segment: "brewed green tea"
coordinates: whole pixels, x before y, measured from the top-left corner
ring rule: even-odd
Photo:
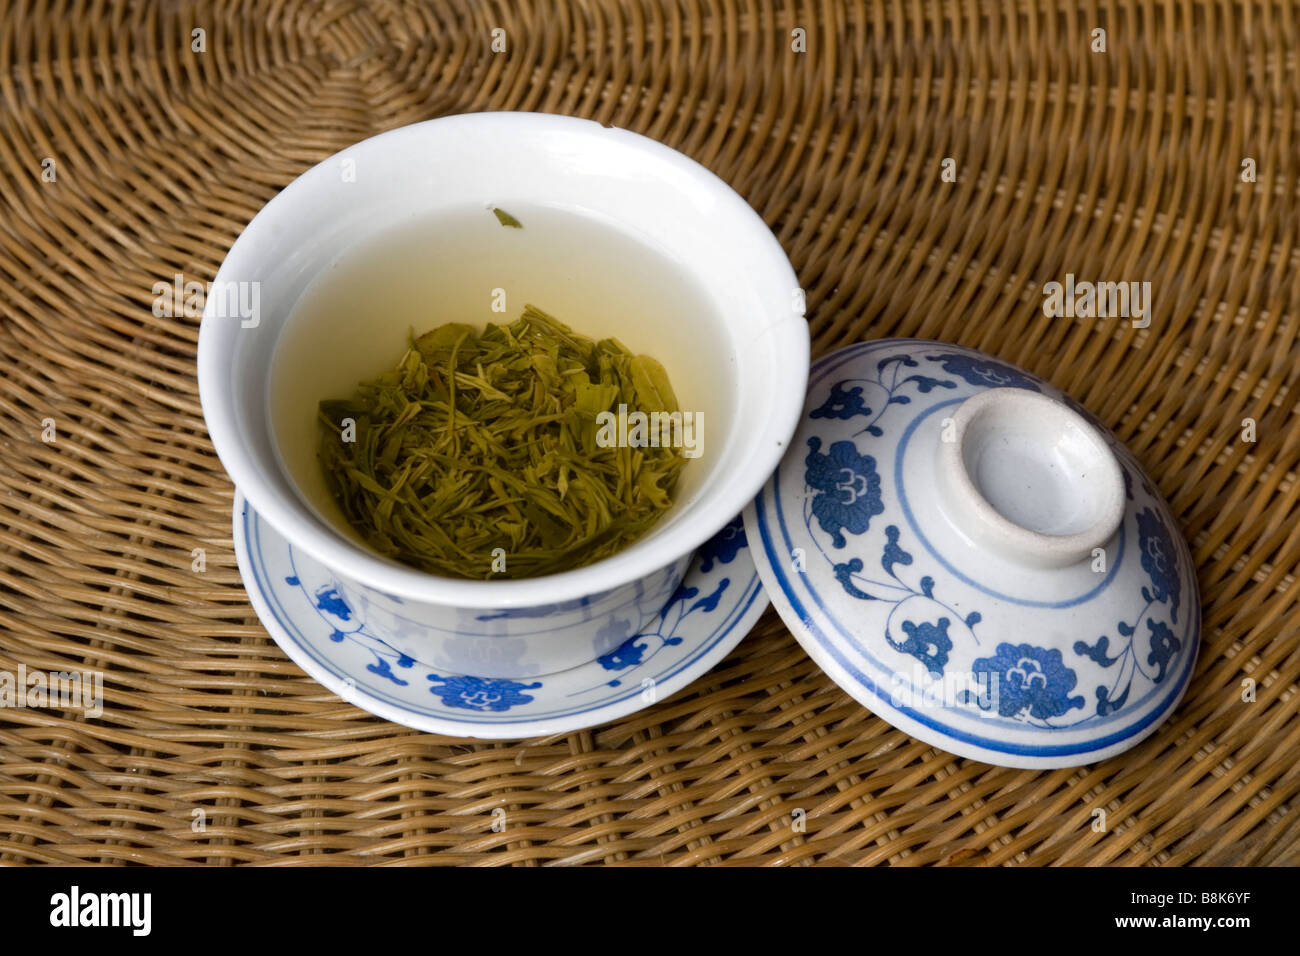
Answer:
[[[319,404],[325,400],[352,400],[359,382],[372,382],[395,369],[411,337],[448,324],[471,325],[480,338],[490,324],[509,329],[531,302],[595,343],[616,339],[632,355],[654,356],[668,371],[677,407],[707,424],[707,453],[681,447],[684,459],[667,511],[628,548],[670,533],[706,488],[728,477],[719,474],[738,397],[738,366],[744,361],[722,329],[715,297],[732,294],[726,282],[706,289],[687,267],[629,229],[586,213],[512,199],[498,205],[484,201],[407,219],[359,237],[333,261],[304,279],[279,332],[270,371],[269,414],[277,453],[292,487],[323,522],[357,546],[380,554],[343,512],[320,461]],[[631,403],[612,436],[619,444],[637,445],[639,404]],[[523,573],[507,546],[505,577]],[[489,568],[477,563],[460,573],[487,577]],[[456,377],[458,396],[466,389]],[[699,445],[699,428],[690,437]]]
[[[462,577],[533,577],[579,567],[611,555],[639,537],[671,506],[671,494],[700,427],[691,417],[691,447],[679,448],[683,418],[664,367],[654,358],[633,354],[615,338],[592,341],[530,304],[519,319],[507,326],[489,324],[481,333],[468,324],[448,323],[414,338],[395,368],[360,386],[353,396],[319,403],[320,457],[332,493],[352,526],[379,552],[432,573]],[[625,418],[632,408],[656,426],[652,432],[620,440],[613,423],[618,412]]]

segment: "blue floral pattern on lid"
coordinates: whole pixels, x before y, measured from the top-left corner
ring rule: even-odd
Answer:
[[[1028,375],[1014,368],[981,356],[979,357],[968,354],[941,353],[927,356],[928,360],[938,362],[945,372],[961,377],[969,384],[985,388],[1014,387],[1040,392],[1039,385]]]
[[[1138,513],[1137,519],[1142,566],[1150,576],[1151,590],[1148,596],[1151,601],[1170,604],[1171,620],[1176,623],[1180,594],[1180,583],[1176,565],[1177,556],[1167,527],[1148,506]]]
[[[1061,652],[1056,649],[1049,650],[1027,644],[999,643],[995,657],[976,659],[973,671],[996,680],[998,691],[998,713],[1004,717],[1024,717],[1044,723],[1063,715],[1072,709],[1084,707],[1084,697],[1070,695],[1078,681],[1075,672],[1064,664]]]
[[[861,534],[869,528],[870,518],[883,512],[880,496],[881,481],[871,456],[858,455],[855,444],[846,440],[834,443],[827,454],[820,453],[821,439],[814,437],[807,442],[810,450],[806,459],[806,483],[817,492],[813,500],[812,509],[824,531],[829,532],[836,547],[844,547],[845,541],[842,531],[846,530],[852,534]]]
[[[1181,696],[1193,664],[1200,625],[1196,613],[1179,614],[1196,587],[1190,557],[1165,507],[1126,449],[1102,430],[1120,465],[1128,507],[1118,533],[1089,566],[1015,571],[1006,561],[954,545],[960,540],[936,504],[932,450],[946,420],[963,400],[991,388],[1027,390],[1081,407],[1029,373],[971,350],[936,342],[889,340],[849,347],[816,362],[796,446],[806,449],[799,460],[791,453],[745,514],[748,533],[760,544],[759,569],[796,637],[835,679],[874,711],[945,749],[1015,766],[1070,766],[1125,747],[1153,730]]]

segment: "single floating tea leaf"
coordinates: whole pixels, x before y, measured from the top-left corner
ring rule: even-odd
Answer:
[[[644,355],[633,357],[629,363],[640,409],[648,412],[677,411],[677,403],[664,367],[654,359]]]
[[[493,206],[492,210],[501,225],[507,227],[522,229],[522,223],[513,216],[504,210]]]
[[[685,458],[673,447],[622,447],[599,440],[598,416],[619,409],[674,413],[679,409],[666,372],[658,360],[633,354],[615,339],[590,340],[530,304],[517,321],[505,326],[489,325],[481,332],[469,324],[447,323],[416,337],[393,369],[359,386],[352,397],[319,403],[320,459],[328,485],[350,524],[380,553],[435,574],[469,578],[493,578],[494,550],[503,549],[507,557],[505,577],[527,577],[566,571],[608,557],[643,535],[667,510]],[[351,441],[344,441],[343,419],[355,422]],[[520,226],[510,215],[494,209],[504,225]]]

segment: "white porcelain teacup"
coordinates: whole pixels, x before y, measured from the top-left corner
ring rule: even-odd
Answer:
[[[344,614],[364,620],[368,631],[410,656],[445,670],[487,677],[528,677],[577,666],[614,649],[656,615],[681,582],[695,549],[738,513],[775,469],[797,424],[808,382],[809,340],[798,283],[785,254],[761,218],[720,179],[682,154],[643,136],[576,118],[530,113],[479,113],[443,118],[395,130],[356,144],[307,171],[264,207],[235,242],[214,281],[213,288],[256,290],[257,315],[231,314],[209,296],[200,331],[198,367],[202,403],[212,441],[226,469],[253,508],[301,551],[331,570]],[[670,257],[711,302],[707,315],[664,316],[665,341],[692,341],[690,322],[711,324],[690,357],[697,368],[714,368],[729,422],[709,422],[709,446],[687,466],[673,506],[645,536],[609,558],[575,570],[533,579],[465,580],[434,576],[379,555],[322,515],[285,467],[269,407],[273,360],[286,321],[314,278],[365,238],[467,202],[503,207],[537,205],[598,217]],[[673,354],[656,355],[673,373]]]

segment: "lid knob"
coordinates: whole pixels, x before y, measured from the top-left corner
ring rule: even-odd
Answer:
[[[1062,567],[1089,559],[1116,534],[1125,512],[1125,487],[1120,466],[1102,433],[1065,404],[1036,392],[1018,388],[994,388],[966,399],[945,424],[937,448],[939,504],[946,517],[977,547],[986,548],[1014,562],[1040,568]]]

